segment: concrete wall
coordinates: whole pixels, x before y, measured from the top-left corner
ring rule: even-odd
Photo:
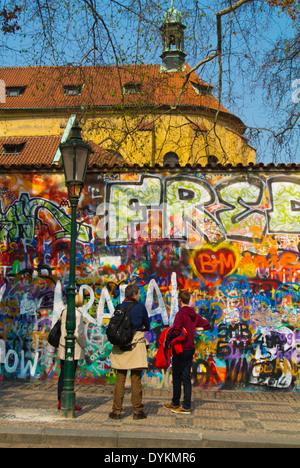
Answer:
[[[86,338],[86,360],[79,366],[78,379],[82,382],[113,383],[115,375],[110,366],[110,344],[106,341],[105,328],[116,304],[123,298],[125,285],[134,281],[140,288],[142,301],[146,304],[151,321],[151,331],[146,334],[150,343],[149,370],[144,376],[145,385],[157,387],[168,386],[171,382],[170,371],[155,370],[154,361],[158,339],[163,328],[171,325],[178,308],[178,293],[181,288],[189,289],[193,294],[194,307],[212,324],[213,329],[198,336],[193,371],[194,386],[210,387],[297,390],[299,386],[300,331],[299,326],[300,294],[300,173],[277,169],[253,172],[248,167],[245,171],[195,172],[186,171],[139,173],[89,173],[78,210],[77,277],[78,286],[85,295],[84,315]],[[58,368],[55,353],[46,340],[48,332],[66,303],[65,292],[68,282],[70,213],[63,174],[13,173],[0,174],[0,379],[27,378],[58,379]]]

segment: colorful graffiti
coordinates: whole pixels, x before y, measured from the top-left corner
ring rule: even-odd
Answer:
[[[145,385],[161,387],[171,384],[170,371],[157,370],[154,365],[159,335],[164,328],[172,324],[178,308],[178,291],[183,288],[192,291],[194,307],[212,324],[212,330],[196,336],[196,352],[193,364],[193,385],[202,387],[300,390],[300,338],[300,176],[283,173],[260,172],[256,174],[181,172],[173,173],[89,174],[79,204],[76,268],[77,284],[85,299],[82,311],[85,325],[86,357],[79,367],[77,380],[105,384],[113,383],[115,376],[110,366],[111,344],[106,340],[105,329],[116,304],[123,300],[126,285],[134,281],[139,287],[151,320],[151,330],[145,334],[150,344],[149,369],[143,377]],[[70,222],[70,210],[62,174],[13,174],[0,174],[0,379],[23,378],[58,379],[58,367],[55,352],[47,343],[47,334],[66,303],[65,291],[68,283]]]

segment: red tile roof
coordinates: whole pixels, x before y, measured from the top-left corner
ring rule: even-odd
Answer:
[[[51,165],[61,140],[61,136],[37,136],[33,137],[4,137],[0,138],[0,165],[7,166],[21,166],[32,165],[36,166],[45,165]],[[3,154],[5,147],[15,145],[25,144],[18,154],[11,153]]]
[[[89,158],[89,169],[93,166],[100,167],[106,165],[110,167],[123,167],[124,163],[122,156],[115,152],[101,147],[89,140],[89,144],[93,152]]]
[[[58,148],[62,137],[62,135],[57,136],[1,137],[0,140],[0,166],[3,167],[42,167],[50,167],[56,154]],[[89,142],[93,152],[90,156],[89,163],[89,168],[94,165],[99,166],[107,165],[111,167],[121,166],[123,163],[121,158],[116,154],[100,147],[93,142]],[[22,146],[18,153],[7,153],[3,154],[6,150],[15,146]]]
[[[21,96],[13,97],[6,97],[6,102],[0,105],[0,109],[26,109],[75,108],[83,105],[92,107],[137,106],[173,106],[177,104],[178,94],[184,83],[186,73],[192,69],[185,63],[185,72],[160,73],[160,65],[94,66],[75,67],[71,66],[55,67],[48,66],[42,67],[0,67],[0,80],[4,80],[6,87],[25,87],[25,91]],[[183,106],[193,106],[215,110],[218,108],[218,100],[212,95],[203,96],[197,93],[192,83],[200,84],[210,90],[211,86],[204,83],[193,71],[178,103]],[[65,96],[65,86],[83,86],[80,96]],[[141,86],[141,92],[136,94],[124,94],[124,88],[125,84],[137,84]],[[242,121],[221,105],[220,110],[235,120],[243,127]]]

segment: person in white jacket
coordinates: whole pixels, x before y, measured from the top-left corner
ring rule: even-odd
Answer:
[[[75,297],[75,309],[76,325],[74,333],[75,337],[74,362],[74,376],[76,371],[79,360],[83,360],[85,356],[85,344],[84,327],[82,314],[78,308],[83,305],[83,296],[77,293]],[[58,383],[58,409],[61,409],[61,396],[63,389],[64,376],[65,354],[65,337],[67,333],[66,328],[67,309],[66,307],[62,313],[61,320],[61,336],[58,349],[58,357],[60,360],[60,366],[61,370]],[[75,405],[75,410],[78,411],[82,409],[81,407]]]

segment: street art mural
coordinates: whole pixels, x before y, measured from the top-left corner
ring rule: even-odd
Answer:
[[[107,385],[114,382],[115,375],[110,366],[111,344],[106,340],[105,329],[117,303],[123,300],[126,285],[133,282],[138,285],[151,320],[151,330],[145,334],[149,342],[149,370],[144,373],[144,385],[163,388],[171,384],[171,371],[156,369],[154,365],[159,336],[163,329],[171,325],[178,310],[178,293],[182,288],[191,290],[195,309],[212,324],[212,329],[195,336],[196,350],[192,369],[194,386],[206,388],[237,388],[299,391],[300,331],[300,175],[286,171],[228,172],[188,171],[156,172],[149,173],[89,173],[81,196],[77,217],[78,230],[76,266],[77,286],[86,299],[82,310],[85,325],[86,355],[78,370],[77,381]],[[0,379],[31,378],[57,380],[59,370],[55,351],[47,342],[47,335],[66,304],[65,293],[68,281],[70,228],[70,210],[63,174],[1,173],[0,181]]]

